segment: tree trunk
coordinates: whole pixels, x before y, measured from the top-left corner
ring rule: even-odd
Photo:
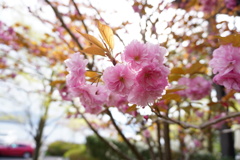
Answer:
[[[179,150],[181,155],[180,160],[184,160],[185,157],[184,154],[185,145],[184,140],[184,134],[182,130],[182,128],[180,128],[179,131],[179,136],[178,134],[179,138],[178,136],[179,140]]]
[[[233,132],[225,133],[221,132],[220,134],[221,150],[222,158],[226,158],[233,160],[235,159],[235,155],[234,142]],[[230,127],[226,124],[228,123],[224,123],[222,126],[221,131],[223,131],[225,129],[230,129]]]
[[[45,109],[44,113],[41,118],[38,124],[37,132],[35,137],[34,138],[36,147],[35,148],[34,154],[33,156],[33,160],[38,160],[40,155],[40,150],[42,146],[42,141],[44,129],[48,113],[49,105],[50,104],[48,104]]]
[[[157,126],[157,133],[158,147],[158,152],[159,160],[163,160],[162,148],[161,143],[161,129],[160,122],[158,121],[156,122]]]
[[[224,123],[222,126],[220,134],[221,153],[222,158],[230,158],[234,159],[235,158],[234,141],[234,137],[233,132],[227,133],[225,133],[221,132],[225,129],[230,129],[230,126],[227,125],[227,123]],[[215,87],[217,94],[218,101],[219,99],[220,101],[222,97],[226,95],[225,94],[224,87],[222,86],[216,85]]]
[[[165,147],[165,152],[164,154],[165,160],[172,160],[171,156],[171,152],[170,139],[169,132],[170,134],[169,125],[167,122],[163,122],[163,124],[164,128],[163,126],[164,132],[164,137],[165,145],[164,143]]]
[[[36,145],[33,157],[33,160],[38,160],[40,153],[40,149],[42,144],[41,143],[41,139],[38,137],[35,138],[35,143]]]
[[[213,153],[213,148],[212,139],[213,137],[211,127],[207,130],[207,144],[208,144],[207,148],[209,153]]]

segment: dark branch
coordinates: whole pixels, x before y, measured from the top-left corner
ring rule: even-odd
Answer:
[[[109,115],[112,122],[114,126],[118,132],[121,137],[122,137],[125,142],[129,147],[131,150],[139,160],[143,160],[142,156],[140,154],[137,149],[136,149],[134,145],[132,145],[122,132],[121,130],[116,123],[110,111],[109,110],[108,108],[107,111],[106,109],[108,115]]]
[[[78,112],[85,121],[87,124],[91,129],[97,136],[100,140],[101,140],[107,145],[121,157],[126,160],[132,160],[128,157],[117,148],[117,146],[110,142],[104,139],[91,124],[83,114],[78,110]]]
[[[50,5],[54,12],[57,18],[58,18],[62,25],[62,27],[66,28],[65,29],[69,34],[75,42],[80,50],[84,49],[83,48],[76,37],[72,32],[67,26],[63,20],[63,19],[57,8],[52,5],[48,0],[45,0],[47,4],[48,3]],[[86,54],[83,53],[84,57],[87,58]]]
[[[79,9],[78,8],[78,7],[74,0],[71,0],[76,10],[80,17],[81,16],[82,18],[82,15]],[[81,21],[83,25],[86,32],[87,33],[88,33],[88,29],[83,19],[81,19]]]

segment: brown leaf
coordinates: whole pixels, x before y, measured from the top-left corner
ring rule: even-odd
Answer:
[[[53,81],[49,84],[52,86],[54,86],[58,84],[62,84],[66,83],[65,80],[56,80],[54,81]]]
[[[169,102],[172,100],[174,100],[178,102],[182,101],[181,100],[181,99],[180,95],[172,93],[168,93],[170,94],[166,94],[162,96],[162,100],[163,99]]]
[[[199,73],[199,71],[206,65],[204,64],[199,63],[201,62],[197,62],[193,64],[192,63],[191,67],[186,70],[186,72],[190,74]]]
[[[237,92],[235,90],[231,90],[228,94],[223,97],[222,96],[222,101],[228,101],[231,97],[232,99],[233,95]]]
[[[130,112],[138,110],[137,109],[137,105],[135,104],[131,106],[125,111],[129,113]]]
[[[169,82],[178,81],[178,78],[179,80],[182,76],[183,75],[176,74],[170,74],[168,77]]]
[[[231,44],[235,47],[240,47],[240,34],[231,34],[231,35],[224,37],[222,37],[218,36],[218,38],[220,42],[220,44],[224,45]]]
[[[178,91],[186,89],[186,86],[179,85],[177,86],[176,86],[172,88],[170,88],[166,90],[166,94]]]
[[[88,54],[97,55],[105,56],[105,50],[104,50],[101,48],[94,46],[92,46],[83,50],[80,51],[86,53]]]
[[[96,77],[100,75],[96,72],[94,71],[93,71],[86,71],[85,74],[85,76],[90,77]]]
[[[183,68],[179,67],[174,67],[173,69],[172,67],[171,74],[185,74],[185,70]]]
[[[114,47],[114,37],[113,30],[108,26],[103,24],[99,21],[97,22],[98,28],[103,39],[107,44],[112,51]]]
[[[98,47],[104,50],[106,50],[106,49],[103,45],[98,39],[91,35],[82,33],[78,31],[82,36],[90,42],[97,46]]]

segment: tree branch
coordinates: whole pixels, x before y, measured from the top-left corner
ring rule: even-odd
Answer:
[[[160,140],[161,140],[161,129],[160,122],[158,121],[156,122],[157,128],[157,142],[158,150],[159,160],[163,160],[162,148]]]
[[[114,34],[116,35],[123,45],[124,47],[125,45],[125,44],[123,40],[115,30],[113,30]],[[94,7],[90,1],[89,0],[90,7],[93,8],[100,17],[102,19],[103,19],[99,11]],[[110,24],[108,24],[105,22],[108,26]]]
[[[49,1],[50,0],[45,0],[45,2],[49,4],[53,10],[57,18],[58,18],[62,25],[72,38],[75,42],[80,50],[84,49],[83,48],[76,37],[72,32],[67,26],[63,20],[63,19],[61,15],[57,9],[57,8],[52,5]],[[86,54],[83,53],[84,57],[87,58]]]
[[[146,137],[146,139],[150,153],[151,158],[152,160],[156,160],[154,151],[153,150],[153,146],[151,144],[150,138]]]
[[[122,137],[125,142],[129,147],[133,153],[134,153],[138,160],[143,160],[142,156],[140,154],[137,149],[136,149],[134,145],[132,145],[122,132],[121,130],[116,123],[110,111],[108,110],[110,109],[106,109],[108,115],[109,115],[112,122],[114,126],[118,132],[121,137]]]
[[[71,0],[76,10],[79,15],[79,16],[83,16],[82,15],[79,9],[78,8],[78,7],[74,0]],[[88,34],[88,29],[83,19],[81,19],[81,21],[87,34]]]
[[[126,160],[132,160],[128,157],[118,149],[116,145],[104,139],[91,124],[84,115],[85,114],[81,113],[77,108],[77,111],[81,116],[87,124],[91,129],[97,136],[100,140],[101,140],[107,145],[114,151],[122,158]]]
[[[231,113],[223,117],[221,117],[217,119],[212,120],[208,122],[206,122],[200,125],[199,128],[202,129],[206,128],[212,125],[228,119],[240,116],[240,112],[236,112],[238,113]]]
[[[201,129],[201,130],[206,128],[212,125],[228,119],[240,116],[240,112],[236,112],[238,113],[230,113],[227,115],[226,116],[215,119],[201,124],[199,125],[195,125],[181,121],[176,120],[162,115],[161,114],[157,114],[158,117],[164,120],[164,122],[175,124],[177,124],[183,128],[185,129],[190,128]],[[157,119],[156,121],[158,121]]]
[[[131,160],[129,157],[124,154],[118,149],[116,145],[109,141],[108,141],[101,136],[97,131],[91,124],[88,120],[84,115],[83,113],[79,111],[78,107],[75,106],[74,102],[72,102],[74,108],[75,107],[77,111],[77,112],[84,120],[90,128],[97,136],[100,140],[101,140],[107,145],[121,157],[126,160]]]

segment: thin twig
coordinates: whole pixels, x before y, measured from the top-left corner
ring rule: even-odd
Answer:
[[[75,42],[80,50],[83,50],[83,48],[76,37],[72,32],[67,26],[63,20],[63,19],[57,8],[52,5],[48,0],[45,0],[45,2],[49,4],[53,10],[56,16],[59,20],[61,23],[63,28],[65,28],[65,29],[69,34]],[[87,58],[86,54],[83,53],[84,57]]]
[[[74,0],[71,0],[76,10],[80,17],[82,17],[82,15],[77,5]],[[88,29],[83,19],[81,19],[81,21],[83,25],[86,32],[87,33],[88,33]]]
[[[129,147],[131,150],[135,155],[138,159],[139,160],[143,160],[142,156],[140,154],[137,149],[136,149],[134,145],[132,145],[122,132],[121,130],[116,123],[110,111],[108,110],[110,109],[106,109],[108,115],[109,115],[112,122],[115,128],[118,132],[121,137],[122,137],[125,142]]]
[[[114,34],[116,35],[123,45],[124,47],[125,45],[125,44],[123,40],[115,30],[113,30]],[[100,17],[102,19],[103,19],[99,11],[94,7],[90,1],[89,0],[90,7],[93,8]],[[105,22],[108,26],[109,24]]]
[[[157,140],[158,150],[159,160],[163,160],[162,148],[161,141],[160,142],[161,138],[161,129],[160,122],[158,121],[156,122],[157,128]]]
[[[97,137],[107,145],[114,151],[122,158],[126,160],[131,160],[131,159],[119,150],[116,145],[111,142],[104,139],[91,124],[84,115],[83,113],[82,113],[78,110],[77,110],[78,112],[87,124],[91,129],[97,136]]]

